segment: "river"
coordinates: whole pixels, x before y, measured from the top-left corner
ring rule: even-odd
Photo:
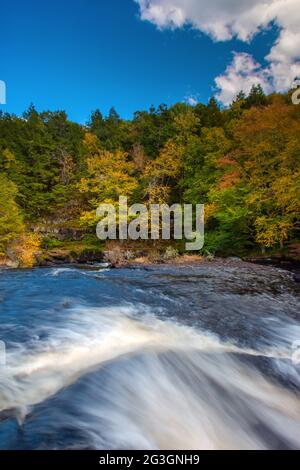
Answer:
[[[300,449],[300,287],[285,270],[241,263],[214,263],[196,266],[164,266],[130,269],[77,268],[73,266],[0,271],[0,339],[6,344],[6,364],[0,365],[0,449]]]

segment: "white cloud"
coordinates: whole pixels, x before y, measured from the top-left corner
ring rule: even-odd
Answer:
[[[0,80],[0,102],[1,106],[2,104],[6,104],[6,85],[4,81]]]
[[[216,96],[218,100],[222,102],[225,105],[229,105],[242,89],[245,93],[249,93],[253,85],[257,85],[260,84],[267,94],[272,91],[272,87],[270,83],[270,71],[261,67],[260,64],[256,63],[251,55],[244,53],[235,53],[234,56],[233,61],[227,68],[224,74],[219,76],[215,80],[217,86],[220,91]]]
[[[268,66],[263,68],[257,64],[251,56],[243,54],[235,54],[232,64],[228,67],[223,76],[217,77],[216,82],[220,90],[218,95],[221,101],[227,104],[231,93],[233,97],[241,88],[248,92],[249,84],[261,83],[267,91],[273,90],[282,91],[289,89],[293,80],[300,72],[300,4],[299,0],[160,0],[135,0],[140,6],[141,19],[153,22],[159,28],[180,28],[185,25],[189,25],[204,32],[217,41],[227,41],[235,37],[248,42],[261,30],[269,26],[270,22],[275,22],[281,30],[279,36],[266,58]],[[246,69],[249,75],[245,74]],[[242,71],[241,67],[246,67]]]
[[[198,104],[198,100],[196,96],[194,95],[190,95],[185,97],[185,101],[188,105],[192,106],[196,106]]]
[[[181,27],[186,24],[190,24],[196,28],[208,34],[217,40],[226,40],[230,39],[234,36],[238,36],[241,40],[248,40],[257,32],[260,25],[268,23],[268,19],[265,13],[265,7],[273,3],[273,0],[230,0],[139,0],[135,0],[140,6],[141,18],[153,22],[160,28],[176,28]]]

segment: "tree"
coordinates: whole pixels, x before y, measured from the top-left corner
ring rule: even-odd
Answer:
[[[0,255],[4,255],[5,252],[9,244],[18,236],[23,232],[24,228],[22,214],[16,202],[17,188],[15,184],[8,180],[6,176],[2,173],[0,173]]]
[[[246,108],[250,108],[254,106],[266,106],[267,104],[267,99],[262,87],[259,83],[258,85],[253,85],[251,90],[246,100],[245,106]]]
[[[95,210],[100,202],[117,202],[119,195],[128,195],[129,202],[206,203],[206,247],[221,254],[244,252],[259,246],[262,250],[277,249],[300,239],[300,106],[292,106],[289,94],[265,95],[261,86],[255,85],[247,97],[242,91],[227,110],[221,108],[213,97],[207,105],[199,103],[194,107],[182,102],[169,107],[163,105],[136,112],[132,120],[123,120],[113,108],[105,118],[96,108],[86,126],[71,122],[64,110],[39,112],[31,105],[22,118],[0,111],[0,172],[2,180],[1,231],[2,251],[16,243],[29,253],[31,245],[35,251],[35,241],[25,234],[22,220],[38,226],[43,221],[57,221],[65,228],[77,228],[81,222],[87,229],[95,223]]]
[[[88,123],[88,126],[91,132],[95,134],[99,138],[101,138],[102,133],[104,125],[104,121],[103,116],[99,109],[96,109],[91,115],[91,117]]]
[[[244,114],[241,120],[236,122],[233,132],[234,144],[234,150],[228,155],[222,180],[221,185],[229,187],[240,185],[246,190],[243,200],[244,207],[248,208],[250,226],[255,227],[254,239],[263,249],[281,246],[299,229],[300,215],[300,206],[299,161],[300,147],[299,143],[300,121],[293,117],[295,110],[280,100],[275,100],[273,104],[263,108],[257,107],[252,108]]]
[[[128,155],[120,150],[114,152],[110,152],[102,149],[96,136],[87,132],[84,139],[84,146],[86,154],[86,163],[87,165],[85,177],[81,178],[78,186],[80,191],[85,198],[90,209],[83,211],[81,221],[85,223],[93,225],[96,221],[95,210],[100,203],[117,203],[120,196],[126,196],[130,201],[134,192],[137,188],[137,181],[134,175],[134,164],[128,159]]]
[[[187,157],[189,149],[197,138],[193,135],[197,130],[200,121],[191,108],[183,105],[180,112],[174,114],[173,126],[176,133],[176,136],[168,140],[165,145],[161,150],[157,158],[149,162],[145,170],[145,175],[148,181],[148,187],[147,194],[151,203],[161,203],[172,202],[172,192],[175,196],[176,202],[183,202],[183,193],[185,174],[185,161]]]

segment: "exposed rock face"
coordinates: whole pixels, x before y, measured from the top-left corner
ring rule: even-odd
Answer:
[[[12,260],[8,258],[4,258],[0,260],[0,268],[6,268],[17,269],[19,266],[19,262],[17,261]]]
[[[300,283],[300,272],[298,272],[294,274],[294,278],[295,282]]]
[[[36,224],[30,227],[33,232],[41,234],[41,236],[45,236],[54,237],[58,240],[63,241],[67,240],[80,241],[83,237],[86,232],[83,230],[67,227],[64,225],[66,221],[61,220],[51,221],[46,220],[39,224]]]
[[[299,243],[289,244],[289,254],[291,258],[295,260],[300,261],[300,245]]]
[[[37,264],[40,266],[51,266],[55,265],[75,263],[82,264],[96,262],[101,262],[105,259],[102,253],[98,251],[86,250],[81,253],[77,254],[68,250],[55,249],[43,253],[37,260]]]
[[[37,264],[41,266],[49,266],[63,264],[68,264],[74,262],[73,258],[71,256],[69,251],[65,250],[60,250],[56,249],[58,250],[53,250],[45,252],[37,259]]]

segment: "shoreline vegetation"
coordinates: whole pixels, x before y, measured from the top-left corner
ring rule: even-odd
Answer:
[[[300,283],[300,256],[295,256],[295,246],[291,251],[291,255],[288,251],[284,255],[280,252],[274,252],[269,255],[264,255],[258,254],[241,258],[236,256],[220,257],[209,254],[204,255],[188,253],[179,253],[177,249],[173,246],[150,248],[145,245],[143,250],[137,241],[133,246],[129,242],[122,246],[117,242],[109,242],[102,251],[92,249],[75,252],[65,248],[39,252],[36,256],[34,265],[29,267],[38,267],[42,268],[51,267],[62,267],[71,266],[79,268],[98,269],[116,268],[145,269],[171,267],[194,267],[201,266],[236,267],[242,267],[249,264],[259,266],[265,266],[279,268],[293,273],[293,278],[295,282]],[[11,269],[24,269],[25,267],[7,260],[4,262],[0,262],[0,268]],[[297,247],[300,254],[300,243]],[[80,244],[76,246],[80,249]]]
[[[260,86],[254,86],[249,95],[239,94],[229,108],[221,109],[213,97],[206,106],[200,103],[194,106],[183,103],[136,112],[131,120],[123,120],[113,108],[105,118],[99,110],[94,111],[85,126],[71,122],[64,111],[52,111],[38,112],[32,104],[22,117],[0,112],[0,266],[16,268],[74,263],[80,264],[106,261],[118,267],[132,263],[184,263],[187,258],[212,261],[216,258],[229,259],[233,257],[285,263],[300,261],[300,107],[292,104],[291,93],[266,96]],[[184,251],[184,241],[150,242],[102,242],[96,238],[96,209],[102,202],[117,205],[120,195],[126,195],[129,204],[205,204],[205,246],[200,252],[188,254]]]

